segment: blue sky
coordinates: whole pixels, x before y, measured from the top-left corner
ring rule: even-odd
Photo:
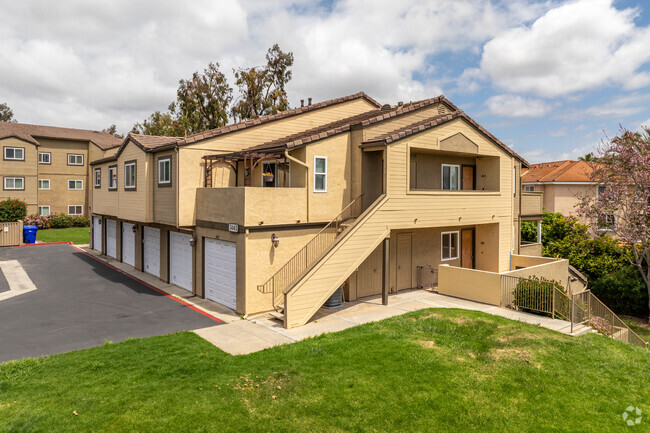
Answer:
[[[265,51],[275,42],[295,55],[294,77],[287,90],[293,106],[310,96],[316,101],[364,91],[384,104],[435,97],[441,93],[531,162],[576,158],[591,150],[603,137],[617,135],[619,124],[633,130],[650,123],[650,4],[633,0],[511,1],[485,0],[428,1],[404,0],[348,0],[315,2],[304,0],[195,0],[189,3],[167,0],[93,2],[73,0],[19,2],[0,0],[5,19],[0,29],[0,102],[8,102],[20,122],[97,129],[116,123],[123,132],[155,110],[164,110],[174,98],[178,80],[216,60],[232,79],[232,67],[263,65]]]

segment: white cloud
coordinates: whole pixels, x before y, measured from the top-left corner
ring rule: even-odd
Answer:
[[[545,102],[541,100],[530,98],[525,98],[518,95],[504,94],[493,96],[487,99],[485,103],[491,113],[502,116],[511,117],[539,117],[543,116],[549,112],[551,107]]]
[[[634,9],[618,10],[612,4],[612,0],[580,0],[564,4],[549,11],[530,26],[517,27],[504,32],[485,44],[481,61],[481,68],[497,86],[510,92],[532,92],[544,97],[554,97],[610,84],[617,84],[629,89],[639,88],[650,84],[650,74],[638,70],[650,60],[650,28],[636,26],[634,20],[638,11]]]
[[[605,118],[616,119],[619,123],[622,118],[630,116],[641,112],[647,109],[650,104],[650,94],[644,93],[633,93],[616,97],[610,100],[604,101],[599,104],[587,108],[573,109],[567,110],[562,116],[567,120],[576,120],[598,118]]]

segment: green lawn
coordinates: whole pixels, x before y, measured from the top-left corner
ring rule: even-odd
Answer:
[[[71,241],[75,244],[89,244],[89,235],[90,227],[81,227],[79,228],[51,229],[37,231],[37,241],[46,242],[67,242]]]
[[[92,349],[38,359],[28,359],[0,365],[0,431],[41,432],[131,431],[188,432],[252,432],[271,431],[304,432],[429,432],[624,431],[622,412],[631,404],[644,410],[644,419],[635,431],[647,431],[650,419],[650,352],[594,334],[572,338],[537,327],[471,311],[432,309],[409,314],[245,356],[233,357],[220,351],[191,332],[146,339],[133,339]]]

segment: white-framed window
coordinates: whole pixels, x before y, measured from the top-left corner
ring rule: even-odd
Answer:
[[[24,177],[4,177],[4,189],[7,190],[24,190],[25,188],[24,181]]]
[[[454,231],[452,232],[443,232],[441,235],[441,260],[443,261],[457,259],[459,256],[459,231]]]
[[[276,187],[278,180],[278,169],[277,171],[278,166],[276,162],[264,162],[262,165],[262,170],[261,177],[262,175],[261,183],[262,187]],[[269,181],[269,176],[271,177]]]
[[[83,180],[68,180],[68,189],[71,190],[82,190],[83,188]]]
[[[48,205],[41,205],[43,206],[38,206],[38,211],[40,216],[45,216],[50,215],[50,206]]]
[[[598,217],[597,223],[599,231],[609,231],[613,230],[616,223],[616,215],[609,213],[607,214],[603,214]]]
[[[7,160],[19,160],[24,161],[24,148],[16,147],[4,147],[4,159]]]
[[[117,166],[111,166],[109,167],[108,168],[108,188],[109,190],[113,190],[117,189]]]
[[[67,155],[68,161],[68,165],[83,165],[83,155],[81,154],[69,154]]]
[[[517,169],[515,165],[513,168],[513,196],[516,196],[517,192],[517,184],[518,180],[517,175]]]
[[[39,160],[38,159],[39,164],[51,164],[51,153],[49,152],[39,152],[38,156]]]
[[[94,186],[97,188],[101,187],[101,168],[95,168],[94,171]]]
[[[68,215],[73,215],[71,216],[78,215],[82,215],[83,212],[82,205],[69,205],[68,208]]]
[[[136,162],[134,161],[124,163],[124,189],[135,189],[137,180],[136,175]]]
[[[162,158],[158,160],[158,184],[163,184],[163,185],[171,183],[171,156],[166,158]]]
[[[460,166],[456,165],[442,164],[441,176],[442,176],[441,180],[442,190],[460,190]]]
[[[327,192],[327,157],[323,156],[314,156],[314,192]]]
[[[525,185],[524,187],[523,185],[524,192],[534,192],[535,190],[535,186],[533,185]]]
[[[38,182],[38,188],[42,190],[49,190],[50,188],[50,180],[48,179],[39,179]]]

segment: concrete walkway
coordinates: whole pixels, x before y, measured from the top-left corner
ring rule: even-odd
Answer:
[[[389,306],[384,306],[381,302],[381,296],[368,297],[352,302],[346,302],[342,308],[329,310],[322,307],[309,323],[301,327],[284,330],[283,324],[266,313],[242,319],[236,312],[217,303],[198,297],[175,285],[166,283],[153,276],[135,269],[134,267],[102,255],[86,246],[81,246],[82,250],[139,279],[165,292],[179,297],[189,304],[222,320],[227,323],[193,331],[217,347],[233,355],[248,354],[279,345],[291,343],[326,333],[339,331],[362,324],[377,321],[412,311],[429,308],[455,308],[478,311],[544,327],[564,334],[576,336],[591,332],[591,328],[584,326],[575,327],[571,334],[571,322],[526,313],[438,294],[427,290],[405,290],[389,296]]]

